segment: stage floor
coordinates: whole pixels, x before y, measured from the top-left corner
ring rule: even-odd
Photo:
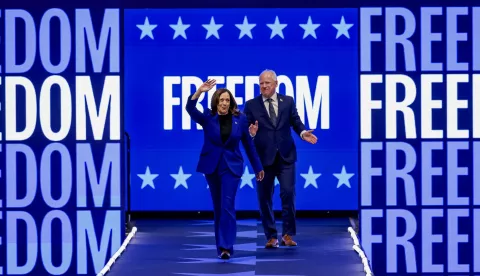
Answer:
[[[364,276],[363,266],[358,255],[352,248],[353,243],[347,229],[350,224],[348,218],[340,219],[324,218],[326,219],[298,219],[297,234],[295,239],[298,243],[298,247],[292,248],[281,247],[274,249],[264,249],[266,241],[260,223],[254,220],[238,220],[237,242],[235,248],[235,254],[232,259],[226,261],[218,259],[216,254],[212,221],[146,220],[136,221],[138,232],[127,247],[126,251],[116,262],[106,276],[187,275],[200,275],[204,276],[215,275],[251,276],[258,275],[299,275],[312,276],[325,275],[348,276]],[[277,222],[277,229],[281,232],[281,224]]]

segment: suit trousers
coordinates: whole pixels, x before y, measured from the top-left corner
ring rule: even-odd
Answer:
[[[274,215],[272,198],[274,193],[274,187],[275,177],[277,177],[280,185],[280,194],[282,210],[282,218],[283,222],[282,227],[282,236],[286,234],[293,236],[296,234],[296,216],[295,199],[296,195],[295,186],[295,172],[296,170],[295,163],[288,163],[284,161],[278,152],[277,152],[274,163],[270,166],[265,166],[264,169],[265,174],[263,181],[257,181],[257,193],[261,217],[265,235],[268,240],[272,238],[278,238]]]
[[[215,238],[218,256],[224,250],[228,250],[232,256],[234,252],[233,247],[234,243],[235,245],[237,229],[236,221],[235,198],[241,178],[233,173],[228,166],[222,155],[216,169],[212,174],[206,174],[205,176],[208,183],[213,203],[214,213],[214,220]]]

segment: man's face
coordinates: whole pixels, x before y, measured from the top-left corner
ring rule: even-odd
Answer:
[[[269,98],[276,92],[277,85],[278,83],[273,77],[272,73],[268,72],[267,72],[260,75],[259,83],[260,85],[260,89],[261,93],[264,97]]]

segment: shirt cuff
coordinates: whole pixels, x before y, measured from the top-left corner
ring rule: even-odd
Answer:
[[[300,134],[300,136],[303,140],[304,139],[303,136],[306,131],[307,130],[303,130]]]

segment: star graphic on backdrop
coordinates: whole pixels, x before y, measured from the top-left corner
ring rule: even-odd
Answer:
[[[255,24],[250,24],[249,25],[247,16],[245,16],[242,24],[235,24],[235,25],[240,31],[239,39],[246,35],[252,39],[253,39],[252,32],[251,33],[252,29],[257,25]]]
[[[270,38],[271,39],[277,35],[281,37],[282,38],[284,38],[283,31],[283,29],[288,25],[286,24],[280,24],[280,22],[278,16],[276,16],[275,21],[273,24],[267,24],[268,27],[272,30]]]
[[[297,260],[298,261],[300,259],[257,259],[256,256],[249,256],[245,257],[241,257],[233,258],[227,261],[217,258],[182,258],[187,261],[181,261],[176,263],[222,263],[227,262],[232,264],[251,265],[256,265],[257,262],[283,262],[288,261],[288,262]]]
[[[205,180],[206,182],[206,179],[205,174],[202,174]],[[207,181],[207,185],[206,186],[208,190],[209,188],[208,182]]]
[[[174,273],[177,274],[181,275],[200,276],[217,276],[221,275],[240,276],[304,276],[302,275],[289,275],[285,274],[279,275],[272,274],[264,275],[256,274],[256,271],[244,271],[246,272],[242,272],[224,273],[217,274],[199,273]]]
[[[299,24],[300,27],[304,29],[304,32],[303,39],[310,35],[316,39],[317,38],[315,30],[321,25],[319,24],[313,24],[312,21],[311,16],[309,16],[306,24]]]
[[[255,174],[250,174],[249,171],[248,167],[246,166],[243,174],[241,178],[242,180],[240,188],[242,188],[246,185],[250,186],[253,190],[253,187],[254,189],[252,181],[255,177]]]
[[[307,174],[300,174],[306,181],[305,180],[304,188],[306,188],[310,185],[318,189],[318,184],[317,186],[316,179],[321,175],[320,173],[314,174],[312,168],[312,166],[309,166],[309,169]]]
[[[237,220],[237,225],[240,226],[247,226],[256,227],[260,222],[261,221],[253,220]],[[206,225],[214,225],[214,221],[212,220],[203,220],[190,224],[191,225],[199,225],[197,226]]]
[[[145,173],[146,174],[138,174],[136,175],[142,179],[142,184],[141,189],[143,189],[147,186],[151,186],[154,190],[155,188],[153,180],[158,177],[158,174],[151,174],[149,167],[147,166]]]
[[[224,25],[222,24],[215,24],[215,21],[213,16],[212,16],[209,24],[202,24],[202,25],[207,31],[206,38],[207,40],[211,35],[215,36],[218,40],[219,38],[218,30]]]
[[[145,17],[145,20],[143,25],[137,24],[136,27],[137,27],[142,31],[140,37],[140,39],[142,39],[146,36],[151,37],[149,38],[154,39],[152,31],[157,27],[157,25],[151,24],[150,25],[148,17]]]
[[[242,244],[235,244],[235,250],[238,251],[243,251],[254,252],[258,249],[264,248],[264,246],[258,246],[257,243],[244,243]],[[191,251],[212,250],[216,250],[216,245],[214,244],[184,244],[184,246],[193,246],[198,248],[193,248],[183,249],[181,250]]]
[[[350,38],[348,30],[354,25],[352,24],[346,24],[344,17],[343,15],[341,18],[341,22],[338,24],[333,24],[331,25],[337,29],[337,33],[336,38],[338,39],[341,35],[345,35],[348,38]]]
[[[183,24],[181,17],[179,17],[176,26],[175,24],[171,24],[169,25],[175,32],[173,38],[174,39],[178,37],[178,36],[182,36],[185,39],[187,39],[186,33],[185,31],[192,25],[188,24]]]
[[[188,189],[188,186],[186,180],[191,177],[192,174],[184,174],[182,166],[180,166],[179,169],[178,174],[171,174],[169,175],[175,179],[175,184],[174,189],[178,188],[180,185],[186,187],[184,188]]]
[[[255,230],[252,230],[248,231],[238,231],[237,233],[237,237],[246,238],[256,238],[259,236],[265,235],[263,234],[265,233],[260,233]],[[190,235],[186,237],[215,237],[215,232],[213,231],[207,231],[203,232],[189,232],[195,235]]]
[[[338,188],[343,185],[347,186],[348,188],[352,188],[351,187],[349,179],[355,174],[351,173],[347,173],[345,167],[346,166],[342,166],[342,170],[341,173],[332,174],[338,179],[337,189]]]

